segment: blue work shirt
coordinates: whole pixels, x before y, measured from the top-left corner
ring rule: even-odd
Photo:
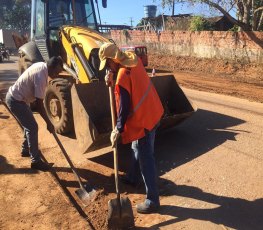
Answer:
[[[120,102],[117,120],[117,124],[116,125],[119,132],[122,133],[130,111],[130,96],[129,92],[125,89],[123,87],[119,86],[120,98]]]

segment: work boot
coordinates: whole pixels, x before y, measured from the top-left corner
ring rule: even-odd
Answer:
[[[41,160],[40,161],[32,163],[31,164],[31,169],[34,169],[42,171],[47,171],[51,168],[49,164],[46,163]]]
[[[23,149],[21,152],[21,157],[30,157],[30,154],[28,150]]]
[[[152,202],[149,200],[145,200],[143,203],[136,205],[137,212],[142,214],[146,214],[155,213],[157,212],[160,206],[161,205],[156,205]]]

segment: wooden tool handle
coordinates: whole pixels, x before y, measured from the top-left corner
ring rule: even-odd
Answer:
[[[118,172],[119,171],[118,166],[118,159],[117,144],[113,147],[114,157],[114,165],[115,183],[116,189],[117,199],[120,200],[119,183],[119,179]],[[113,87],[111,86],[110,85],[109,90],[110,104],[111,110],[112,128],[113,129],[115,128],[116,124],[116,116],[115,107],[114,98]]]
[[[116,125],[116,113],[114,100],[114,96],[113,87],[111,86],[110,85],[109,90],[110,103],[111,113],[112,125],[112,129],[114,129]]]

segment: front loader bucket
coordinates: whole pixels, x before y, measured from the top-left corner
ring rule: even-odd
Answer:
[[[108,88],[104,82],[94,82],[96,83],[77,84],[72,86],[71,91],[73,113],[75,132],[77,140],[79,144],[80,151],[84,153],[88,151],[92,151],[109,143],[109,135],[112,129],[111,122],[111,117],[109,97],[109,92]]]
[[[79,84],[73,85],[71,90],[73,113],[76,138],[79,144],[80,150],[83,153],[95,150],[101,147],[109,145],[109,136],[112,129],[111,122],[111,117],[109,96],[109,92],[108,88],[105,84],[105,82],[93,82],[95,83]],[[190,116],[195,110],[192,105],[178,85],[173,75],[150,77],[162,102],[165,112],[161,122],[160,130],[175,126]]]
[[[173,75],[164,75],[166,76],[150,77],[160,98],[164,109],[164,115],[161,121],[160,129],[166,129],[174,126],[180,123],[193,114],[196,110],[196,109],[186,96],[182,90],[177,83]]]

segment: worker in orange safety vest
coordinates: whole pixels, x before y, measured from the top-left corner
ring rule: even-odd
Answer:
[[[117,124],[111,135],[111,140],[112,146],[115,146],[120,136],[123,144],[132,143],[133,156],[129,172],[125,176],[121,178],[124,183],[132,185],[137,185],[141,173],[146,189],[146,197],[145,201],[137,205],[137,212],[142,213],[152,213],[157,211],[160,205],[158,188],[157,183],[157,175],[154,156],[154,147],[155,133],[164,111],[158,95],[140,59],[132,52],[122,52],[114,43],[106,43],[101,46],[99,51],[100,65],[100,71],[106,67],[107,71],[105,78],[106,83],[109,87],[113,85],[113,77],[116,76],[115,93],[115,97],[117,112]]]

